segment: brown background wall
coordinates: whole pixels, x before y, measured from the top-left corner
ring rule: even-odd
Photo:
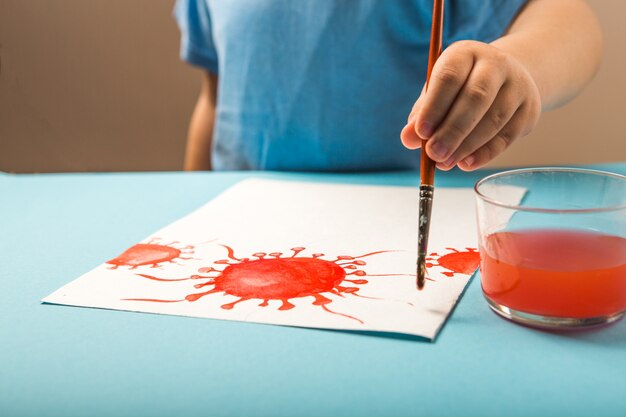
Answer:
[[[171,15],[174,0],[0,0],[0,170],[19,172],[174,170],[181,169],[187,122],[199,87],[199,72],[178,61],[178,31]],[[619,0],[590,0],[605,29],[606,57],[600,72],[589,88],[568,107],[545,114],[534,134],[516,143],[494,166],[589,163],[609,161],[626,161],[626,83],[623,75],[626,64],[626,2]]]

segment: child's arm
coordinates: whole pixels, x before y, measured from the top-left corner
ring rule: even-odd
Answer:
[[[400,135],[404,145],[412,149],[421,146],[421,138],[428,139],[426,151],[440,169],[449,169],[456,165],[465,170],[471,170],[481,167],[505,150],[512,141],[529,133],[535,127],[542,109],[547,110],[563,104],[578,94],[591,79],[599,66],[602,50],[601,30],[593,12],[583,0],[531,0],[522,10],[505,35],[490,44],[472,41],[457,42],[445,50],[434,67],[428,92],[418,98],[409,117],[409,122]]]
[[[211,154],[212,136],[214,123],[216,102],[217,80],[217,76],[209,72],[205,72],[202,83],[201,91],[190,121],[184,166],[184,170],[211,170]]]

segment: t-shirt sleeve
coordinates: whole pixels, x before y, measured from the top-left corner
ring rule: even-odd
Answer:
[[[488,43],[502,36],[528,0],[453,0],[446,3],[446,9],[444,13],[444,37],[448,44],[460,40],[472,39]]]
[[[213,40],[211,18],[210,12],[206,0],[178,0],[174,9],[174,15],[181,32],[181,42],[180,55],[183,60],[193,65],[204,68],[216,74],[218,73],[218,59]]]

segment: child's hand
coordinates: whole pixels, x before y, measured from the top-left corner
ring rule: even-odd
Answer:
[[[531,132],[538,120],[541,112],[541,97],[534,80],[524,66],[513,57],[491,45],[474,41],[462,41],[453,44],[444,51],[433,68],[427,93],[423,92],[414,105],[406,125],[401,132],[401,140],[408,149],[415,149],[421,146],[421,139],[427,139],[426,151],[431,159],[437,162],[437,167],[447,171],[457,164],[462,170],[473,170],[482,166],[504,151],[514,140]]]

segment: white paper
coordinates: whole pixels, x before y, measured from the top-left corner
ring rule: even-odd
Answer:
[[[435,194],[428,251],[434,253],[425,289],[417,292],[415,283],[418,193],[415,187],[363,186],[249,179],[235,185],[201,208],[155,233],[117,258],[101,265],[43,299],[46,303],[306,327],[406,333],[433,339],[447,318],[478,264],[474,195],[471,189],[439,188]]]

